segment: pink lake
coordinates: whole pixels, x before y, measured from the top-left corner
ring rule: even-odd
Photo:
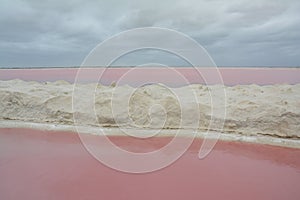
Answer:
[[[103,73],[100,82],[103,84],[109,84],[123,77],[126,77],[124,83],[133,85],[137,85],[144,82],[146,77],[155,82],[160,82],[170,86],[177,86],[196,83],[205,84],[204,76],[206,78],[208,84],[220,84],[219,77],[216,78],[216,70],[211,68],[199,68],[198,71],[193,68],[175,68],[175,70],[164,68],[138,68],[132,71],[131,70],[132,68],[89,68],[82,71],[81,70],[79,82],[94,82],[99,80],[99,74]],[[281,83],[295,84],[300,83],[300,68],[218,68],[220,75],[225,85],[250,84],[266,85],[269,84],[283,84]],[[47,69],[0,69],[0,80],[19,79],[25,80],[48,81],[65,80],[69,82],[74,82],[79,69],[73,68],[49,68]],[[179,77],[181,74],[183,78]],[[182,81],[184,77],[186,80]]]
[[[24,129],[0,129],[0,199],[22,199],[26,200],[39,199],[70,199],[74,200],[89,199],[129,199],[133,200],[168,199],[176,200],[189,199],[226,199],[235,200],[246,199],[280,200],[284,199],[295,200],[300,199],[300,149],[293,149],[263,145],[234,142],[225,142],[219,141],[209,156],[202,160],[198,159],[197,154],[202,141],[197,138],[187,152],[178,160],[170,166],[155,172],[144,174],[129,174],[116,171],[105,166],[92,157],[84,148],[77,134],[65,132],[55,132]],[[145,140],[119,136],[110,136],[111,140],[120,147],[135,151],[154,150],[165,144],[170,138],[157,137]],[[96,140],[102,140],[101,136],[91,136]]]

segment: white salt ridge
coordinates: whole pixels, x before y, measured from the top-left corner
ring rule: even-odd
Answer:
[[[300,138],[300,84],[294,85],[281,84],[264,86],[252,85],[240,85],[232,87],[227,87],[219,85],[208,86],[200,85],[192,85],[179,88],[168,88],[162,84],[150,85],[139,88],[133,88],[129,86],[120,86],[112,87],[93,84],[76,85],[74,109],[72,106],[72,97],[74,85],[64,81],[42,83],[17,80],[0,81],[0,120],[14,120],[39,123],[49,123],[65,125],[74,125],[73,115],[76,115],[76,122],[81,125],[112,127],[160,129],[192,129],[218,131],[225,133],[248,135],[264,135],[285,138]],[[210,119],[222,122],[225,109],[226,107],[226,116],[223,130],[216,127],[209,127]],[[214,109],[214,113],[210,113],[212,104],[210,95],[212,95]],[[95,103],[93,98],[87,98],[87,94],[95,94]],[[222,94],[226,90],[226,105]],[[192,96],[191,91],[195,92],[197,99]]]

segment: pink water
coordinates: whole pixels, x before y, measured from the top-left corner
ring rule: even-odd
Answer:
[[[197,139],[183,156],[171,166],[156,172],[145,174],[127,174],[113,170],[103,165],[93,158],[84,148],[77,134],[61,132],[54,132],[25,129],[0,129],[0,199],[21,199],[25,200],[40,199],[70,199],[74,200],[89,199],[129,199],[133,200],[168,199],[176,200],[189,199],[228,199],[233,200],[248,199],[281,200],[285,199],[292,200],[300,200],[300,150],[263,145],[233,142],[218,142],[212,153],[203,160],[198,160],[197,153],[202,141]],[[131,149],[135,151],[147,149],[154,150],[165,144],[170,138],[153,138],[149,140],[136,139],[133,141],[128,137],[115,136],[110,139],[123,148]],[[101,140],[101,136],[89,136],[95,139]]]
[[[292,84],[300,83],[300,69],[296,68],[219,68],[220,73],[225,85],[250,84],[257,84],[261,85],[285,83]],[[65,81],[74,82],[78,69],[74,68],[54,68],[50,69],[4,69],[0,70],[0,80],[19,79],[27,80],[44,81],[67,80]],[[126,83],[133,85],[136,85],[143,82],[145,78],[150,77],[153,82],[161,82],[170,85],[186,85],[186,81],[184,81],[174,74],[174,70],[163,68],[138,68],[131,72]],[[80,82],[94,82],[99,80],[99,73],[104,72],[100,82],[104,84],[109,84],[114,81],[118,80],[128,72],[130,71],[130,68],[110,68],[106,69],[102,68],[92,68],[88,69],[84,69],[84,73],[81,74],[80,78]],[[203,76],[204,77],[209,80],[209,84],[220,83],[220,82],[216,77],[216,71],[211,68],[199,68],[200,74],[194,68],[176,68],[176,72],[184,76],[189,83],[205,83]]]

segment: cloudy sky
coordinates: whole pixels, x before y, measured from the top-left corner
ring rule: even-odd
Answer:
[[[87,55],[97,44],[122,31],[134,28],[154,26],[172,29],[179,31],[191,37],[205,48],[218,66],[300,66],[300,1],[296,0],[188,0],[181,1],[177,0],[151,0],[147,1],[137,0],[131,1],[113,0],[101,1],[70,0],[66,1],[56,0],[0,0],[0,67],[75,66],[79,66]],[[142,51],[115,62],[119,65],[134,65],[143,62],[165,62],[174,65],[185,65],[180,60],[164,53],[160,53],[148,51]]]

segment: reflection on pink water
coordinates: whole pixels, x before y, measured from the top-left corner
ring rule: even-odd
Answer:
[[[81,143],[77,134],[58,132],[51,132],[26,129],[0,129],[0,199],[58,199],[129,199],[133,200],[164,199],[180,200],[185,199],[228,199],[232,200],[249,199],[280,200],[284,199],[293,200],[300,200],[300,149],[294,149],[275,147],[264,145],[219,141],[211,154],[203,160],[198,160],[197,153],[201,144],[201,140],[197,139],[183,157],[172,165],[162,170],[146,174],[129,174],[118,172],[104,166],[88,154]],[[171,138],[133,139],[126,137],[115,136],[110,138],[114,143],[123,148],[135,151],[154,150],[164,145]],[[101,140],[101,136],[91,136],[95,139]]]
[[[132,71],[131,68],[111,68],[107,69],[101,68],[91,68],[89,69],[85,69],[80,77],[80,82],[94,82],[98,80],[101,73],[104,72],[100,83],[106,84],[110,84],[111,82],[119,80],[126,72],[130,72],[125,79],[127,84],[136,85],[143,82],[146,77],[156,82],[160,82],[171,86],[186,85],[186,82],[180,77],[178,77],[179,74],[183,75],[189,83],[205,83],[203,77],[205,77],[209,84],[213,84],[220,83],[216,77],[216,70],[211,68],[199,68],[201,75],[194,68],[175,68],[177,76],[173,70],[165,68],[139,68]],[[294,68],[219,68],[220,73],[225,85],[248,84],[257,84],[261,85],[285,83],[292,84],[300,83],[300,69]],[[65,81],[74,82],[78,69],[74,68],[54,68],[50,69],[4,69],[0,70],[0,80],[19,79],[27,80],[44,81],[67,80]]]

